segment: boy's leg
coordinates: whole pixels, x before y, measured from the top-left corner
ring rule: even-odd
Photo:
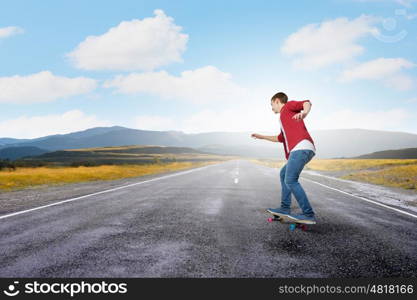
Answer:
[[[314,212],[310,204],[306,194],[304,190],[298,181],[299,176],[305,165],[312,159],[315,154],[312,150],[295,150],[297,151],[291,152],[286,166],[285,183],[294,195],[299,205],[302,210],[303,214],[309,217],[314,217]]]
[[[285,183],[286,165],[283,165],[285,166],[281,168],[280,173],[281,189],[282,187],[281,196],[281,207],[275,208],[271,208],[267,209],[267,211],[277,216],[288,215],[290,214],[291,202],[291,191],[287,185]]]
[[[282,167],[280,171],[281,191],[281,207],[282,209],[287,211],[287,209],[289,214],[291,207],[291,189],[285,183],[285,178],[286,174],[287,164]]]

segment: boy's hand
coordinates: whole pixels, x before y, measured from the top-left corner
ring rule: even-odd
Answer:
[[[252,138],[258,139],[262,139],[264,137],[262,135],[254,133],[254,134],[251,135]]]
[[[306,113],[302,112],[296,114],[291,118],[297,120],[301,120],[305,118],[307,115]]]

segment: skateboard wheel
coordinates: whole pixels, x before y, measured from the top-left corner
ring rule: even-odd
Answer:
[[[304,231],[308,230],[307,229],[307,226],[304,224],[303,224],[299,227]]]
[[[268,218],[267,221],[271,223],[272,221],[273,223],[273,218]]]
[[[296,227],[296,225],[294,224],[290,224],[289,229],[291,230],[289,231],[294,231]]]

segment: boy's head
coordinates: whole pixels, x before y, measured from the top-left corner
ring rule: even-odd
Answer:
[[[287,95],[286,94],[282,92],[277,92],[271,99],[271,103],[272,111],[275,113],[280,113],[281,110],[283,106],[287,103],[288,99]]]

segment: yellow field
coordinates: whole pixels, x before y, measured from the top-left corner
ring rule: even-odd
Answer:
[[[48,184],[63,184],[99,180],[111,180],[160,173],[177,170],[193,168],[216,163],[216,161],[208,162],[178,162],[162,164],[134,165],[106,165],[90,167],[49,167],[27,168],[17,168],[16,171],[0,171],[0,190],[7,191],[25,188],[27,187]]]
[[[366,182],[387,186],[397,187],[417,190],[417,159],[314,159],[305,166],[305,170],[330,171],[347,171],[350,173],[339,178]],[[268,167],[281,168],[287,162],[280,160],[251,160],[254,162],[268,166]]]
[[[416,165],[417,163],[417,159],[314,159],[308,163],[308,167],[313,170],[324,171],[330,171],[353,170],[376,169],[385,169],[385,168],[403,165],[403,166]]]
[[[365,170],[342,176],[342,178],[350,180],[362,181],[388,186],[398,187],[408,189],[417,189],[417,164],[412,165],[407,165],[390,167],[378,170],[370,171]]]
[[[108,165],[89,167],[49,167],[27,168],[19,168],[15,171],[0,171],[0,190],[6,191],[47,184],[61,184],[99,180],[111,180],[153,174],[162,173],[168,171],[186,169],[216,163],[216,160],[211,162],[187,162],[159,163],[143,165]],[[417,159],[314,159],[307,164],[306,169],[321,171],[347,171],[348,174],[340,177],[346,179],[360,181],[387,186],[398,187],[417,190]],[[269,167],[280,168],[287,162],[283,160],[251,159],[252,162],[265,165]]]

